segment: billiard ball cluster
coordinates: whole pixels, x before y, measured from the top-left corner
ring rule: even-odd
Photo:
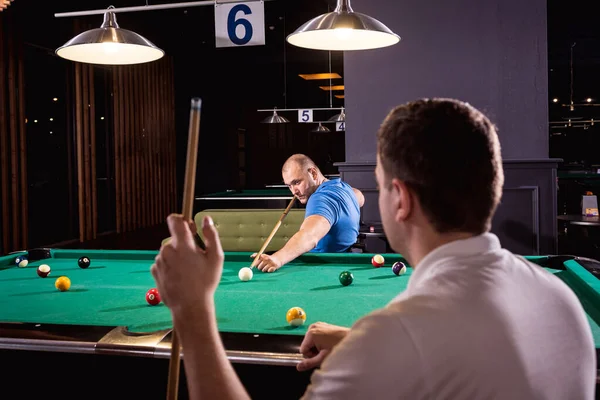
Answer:
[[[340,283],[344,286],[348,286],[352,284],[354,280],[353,274],[349,271],[342,271],[339,275],[338,279]],[[403,275],[407,271],[406,265],[402,262],[398,261],[393,264],[392,268],[392,272],[396,275]],[[371,259],[371,263],[375,268],[379,268],[385,265],[385,260],[383,256],[379,254],[375,254]]]
[[[62,292],[68,291],[71,286],[71,281],[69,277],[65,276],[61,276],[56,279],[54,284],[56,289]],[[157,305],[161,303],[161,296],[156,288],[151,288],[146,293],[146,302],[151,305]],[[37,275],[41,278],[47,278],[51,273],[51,267],[47,264],[41,264],[36,268]],[[86,269],[90,267],[91,263],[91,259],[86,256],[81,256],[77,262],[78,266],[82,269]],[[25,268],[28,264],[28,260],[25,255],[21,255],[15,258],[15,263],[18,267]],[[239,279],[242,279],[241,275]]]
[[[55,281],[55,285],[56,289],[62,292],[68,291],[71,286],[71,280],[66,276],[59,276]],[[41,278],[46,278],[50,275],[52,270],[49,264],[40,264],[36,269],[37,275]],[[26,255],[21,255],[16,257],[14,261],[17,266],[21,268],[27,267],[29,263]],[[86,269],[90,266],[91,262],[90,258],[86,256],[78,258],[78,266],[82,269]]]
[[[290,326],[297,327],[305,324],[307,317],[307,313],[300,307],[296,306],[289,309],[286,314],[286,320]],[[145,299],[148,304],[154,306],[160,304],[162,300],[157,288],[151,288],[146,292]],[[55,281],[55,285],[56,289],[62,292],[70,290],[71,282],[67,276],[60,276]],[[340,272],[338,279],[343,286],[348,286],[352,284],[354,280],[354,275],[348,270]],[[241,281],[248,281],[252,279],[253,275],[252,269],[248,267],[244,267],[238,272],[238,276]],[[396,275],[402,275],[406,272],[407,268],[403,262],[397,261],[392,265],[392,272]],[[41,278],[45,278],[49,276],[51,272],[51,267],[46,264],[41,264],[37,269],[37,273]],[[375,268],[379,268],[385,265],[385,260],[382,255],[377,254],[372,257],[371,262]],[[82,269],[87,269],[91,263],[89,257],[83,256],[78,259],[78,266]],[[22,255],[15,258],[15,264],[22,268],[26,267],[28,263],[27,257]]]
[[[406,271],[406,266],[403,262],[399,261],[396,261],[392,266],[392,272],[396,275],[402,275],[407,272]],[[385,260],[383,256],[379,254],[377,254],[372,257],[371,262],[374,267],[377,268],[384,266],[385,262]]]

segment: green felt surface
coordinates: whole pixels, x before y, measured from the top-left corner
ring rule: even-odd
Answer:
[[[575,292],[586,312],[590,325],[596,346],[600,348],[600,281],[577,262],[573,260],[569,260],[564,263],[567,271],[559,271],[555,274],[560,278]]]
[[[274,273],[268,274],[255,270],[253,280],[246,282],[239,281],[238,270],[251,264],[250,253],[227,253],[221,282],[216,295],[218,325],[221,331],[251,333],[304,334],[309,323],[321,320],[348,327],[366,313],[383,306],[406,287],[411,270],[402,276],[395,276],[390,268],[393,262],[402,258],[398,255],[386,255],[386,267],[374,268],[370,263],[370,255],[341,254],[331,255],[305,255]],[[172,328],[170,315],[165,305],[151,306],[145,302],[146,291],[155,285],[149,269],[156,255],[155,251],[99,251],[53,250],[53,258],[32,262],[25,268],[18,268],[12,264],[14,257],[0,261],[0,320],[6,322],[24,322],[116,326],[127,326],[131,331],[144,332]],[[307,322],[303,327],[291,328],[285,319],[287,310],[295,306],[303,307],[307,314]],[[56,278],[63,275],[68,276],[73,284],[68,292],[60,292],[53,286]],[[354,283],[344,288],[337,277],[346,269],[354,274]],[[48,278],[37,277],[36,270],[40,264],[48,264],[53,270]],[[84,270],[77,267],[77,259],[84,255],[91,258],[91,266]]]
[[[236,191],[232,190],[228,191],[217,192],[204,195],[201,197],[229,197],[233,198],[240,197],[280,197],[287,196],[291,197],[293,195],[288,188],[271,188],[267,189],[256,189]]]
[[[361,317],[377,308],[382,307],[406,288],[412,269],[408,268],[406,274],[399,276],[393,274],[391,268],[394,261],[404,261],[399,254],[383,254],[386,261],[383,268],[375,268],[370,264],[371,254],[350,253],[321,255],[309,254],[301,257],[274,273],[268,274],[255,270],[253,279],[248,282],[240,281],[237,274],[240,268],[251,265],[250,253],[225,253],[226,260],[221,282],[216,294],[216,304],[219,329],[223,332],[303,335],[311,322],[322,321],[349,327]],[[147,332],[172,328],[169,311],[164,305],[150,306],[145,301],[146,291],[155,285],[149,270],[157,251],[52,250],[52,258],[32,262],[24,269],[14,265],[15,254],[0,258],[0,321],[82,325],[125,326],[136,332]],[[587,314],[596,345],[600,348],[600,281],[575,261],[566,261],[563,269],[547,269],[569,285],[578,296]],[[308,315],[305,326],[294,328],[288,325],[285,318],[287,310],[295,306],[302,307]],[[56,278],[65,275],[72,280],[70,291],[60,292],[53,286]],[[338,277],[341,271],[351,271],[355,279],[352,284],[345,287],[340,284]],[[36,270],[40,264],[49,264],[53,270],[48,278],[38,278]],[[91,265],[87,270],[77,267],[77,259],[84,255],[90,257]],[[543,264],[546,256],[526,257],[531,261]]]

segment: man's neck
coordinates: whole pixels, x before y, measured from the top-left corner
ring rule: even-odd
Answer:
[[[441,234],[436,232],[424,232],[420,235],[413,235],[416,239],[411,243],[409,244],[407,253],[408,255],[410,265],[414,268],[422,261],[424,257],[437,248],[443,245],[459,240],[467,239],[476,236],[472,233],[462,232],[454,232]]]
[[[317,184],[318,186],[325,182],[329,180],[329,179],[326,178],[322,175],[320,175],[317,179]]]

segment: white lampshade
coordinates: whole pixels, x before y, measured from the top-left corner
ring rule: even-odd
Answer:
[[[287,41],[295,46],[319,50],[342,51],[362,50],[379,48],[394,45],[400,41],[400,37],[379,21],[367,15],[355,12],[351,9],[350,0],[338,0],[336,8],[333,12],[323,14],[307,22],[287,37]]]
[[[115,13],[109,9],[104,15],[104,21],[100,28],[89,30],[76,36],[55,51],[57,55],[68,60],[85,63],[109,65],[125,65],[145,63],[157,60],[164,56],[164,51],[157,47],[147,39],[134,32],[120,28],[116,21]]]

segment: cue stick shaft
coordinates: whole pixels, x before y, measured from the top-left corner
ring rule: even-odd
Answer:
[[[287,215],[293,204],[297,196],[293,196],[292,199],[280,217],[278,221],[265,242],[259,252],[254,259],[250,267],[250,268],[254,268],[260,257],[263,253],[278,230],[282,223],[284,219]]]
[[[194,98],[191,102],[188,142],[186,166],[184,186],[184,192],[182,210],[183,217],[188,220],[192,219],[195,185],[197,162],[197,155],[199,139],[200,114],[201,106],[201,100]]]
[[[191,103],[186,164],[184,187],[184,191],[182,211],[183,216],[186,221],[192,219],[197,162],[197,157],[200,123],[201,99],[197,98],[192,98]],[[169,369],[167,393],[167,399],[172,400],[176,400],[178,396],[179,381],[180,359],[181,348],[175,327],[172,328],[172,338],[171,355]]]

